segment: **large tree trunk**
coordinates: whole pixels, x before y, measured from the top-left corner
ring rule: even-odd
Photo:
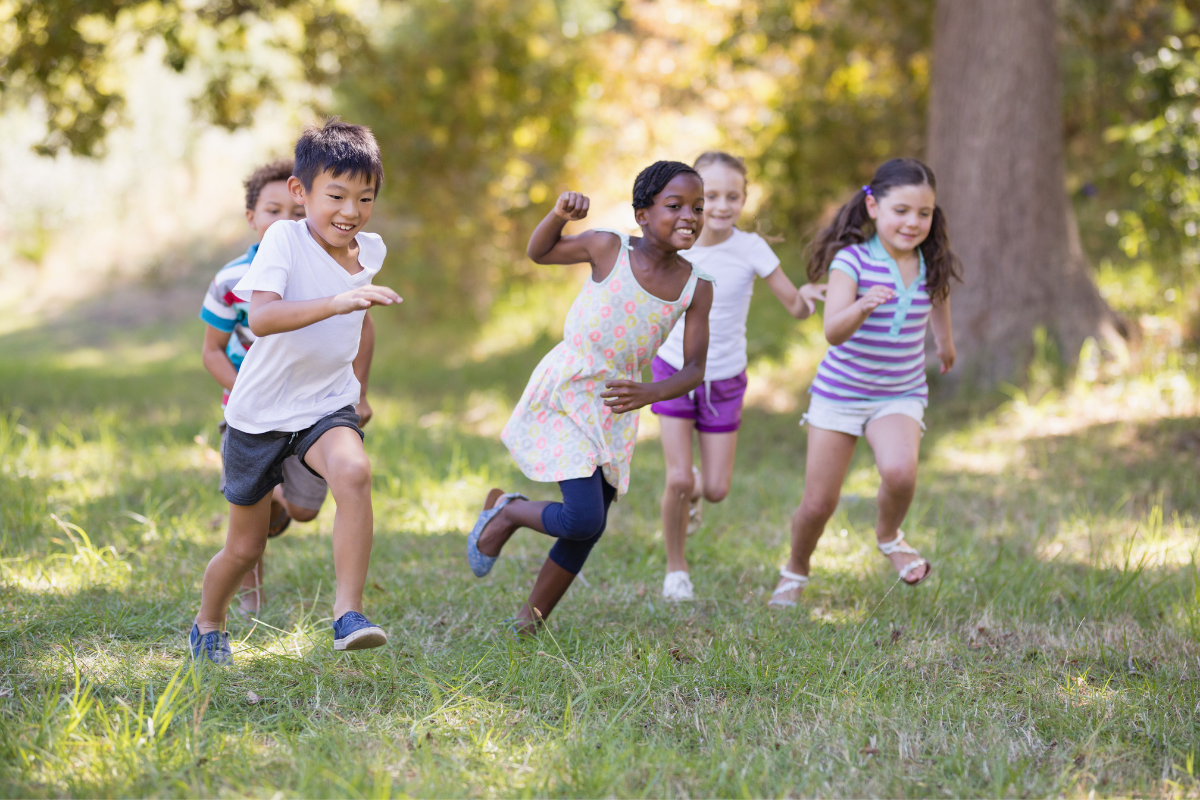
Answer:
[[[1032,353],[1034,328],[1044,325],[1068,365],[1074,365],[1086,337],[1095,336],[1101,343],[1117,341],[1118,320],[1099,295],[1078,239],[1064,183],[1064,154],[1060,81],[1057,58],[1054,0],[937,0],[928,146],[930,163],[938,178],[938,202],[947,214],[952,246],[964,261],[964,282],[952,292],[953,328],[959,355],[958,382],[985,389],[1001,381],[1021,382]]]

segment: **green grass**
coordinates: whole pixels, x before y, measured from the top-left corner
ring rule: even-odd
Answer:
[[[630,495],[615,507],[606,536],[542,636],[515,642],[501,623],[524,597],[551,541],[529,531],[518,534],[489,578],[475,581],[463,562],[464,535],[488,486],[496,483],[552,499],[555,488],[519,478],[496,433],[548,338],[528,333],[517,350],[476,342],[471,332],[418,332],[382,319],[373,395],[379,416],[366,431],[375,474],[376,539],[366,610],[393,634],[387,649],[335,655],[329,631],[331,503],[314,524],[296,525],[268,547],[269,599],[258,624],[231,621],[237,666],[194,673],[183,640],[198,602],[201,572],[225,533],[214,452],[219,394],[199,364],[200,324],[187,318],[128,330],[70,323],[0,338],[0,790],[0,796],[511,796],[848,796],[1196,795],[1200,661],[1196,552],[1200,440],[1196,387],[1181,369],[1157,368],[1144,376],[1009,402],[977,414],[934,406],[924,444],[920,487],[905,529],[937,569],[916,591],[902,586],[872,546],[876,477],[866,446],[856,455],[842,506],[817,551],[813,581],[799,609],[780,614],[765,607],[802,485],[805,441],[796,412],[747,411],[731,496],[707,510],[705,526],[688,549],[700,601],[672,608],[658,597],[665,562],[657,516],[664,464],[656,440],[639,443]],[[755,342],[792,341],[764,355],[811,360],[813,329],[755,316]],[[802,387],[806,376],[781,367],[769,374]]]

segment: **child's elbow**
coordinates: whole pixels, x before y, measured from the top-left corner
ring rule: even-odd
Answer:
[[[256,337],[260,337],[268,335],[273,332],[259,314],[252,313],[249,316],[247,322],[251,331]]]

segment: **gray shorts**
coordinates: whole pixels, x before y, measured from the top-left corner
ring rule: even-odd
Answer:
[[[269,432],[261,434],[249,434],[221,424],[222,475],[220,489],[230,503],[237,505],[252,505],[260,500],[282,482],[284,498],[294,505],[315,510],[323,504],[328,488],[325,481],[302,460],[309,449],[325,432],[335,427],[350,427],[362,437],[358,415],[353,412],[353,406],[347,406],[323,418],[309,428],[296,432]]]

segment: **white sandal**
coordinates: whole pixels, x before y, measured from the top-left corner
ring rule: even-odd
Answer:
[[[925,581],[932,573],[932,567],[927,560],[921,557],[918,551],[904,541],[906,535],[898,529],[895,540],[884,543],[877,543],[877,549],[886,556],[894,554],[902,554],[918,556],[915,560],[898,569],[899,578],[907,585],[916,586]],[[926,565],[930,567],[919,580],[911,583],[906,580],[907,576],[915,570]]]
[[[768,607],[783,608],[788,608],[797,606],[796,601],[781,598],[780,595],[798,589],[804,589],[809,581],[809,577],[788,571],[785,567],[781,567],[779,573],[785,580],[777,586],[768,602]]]

